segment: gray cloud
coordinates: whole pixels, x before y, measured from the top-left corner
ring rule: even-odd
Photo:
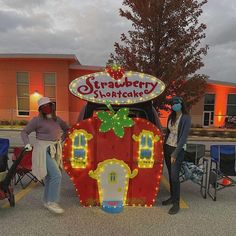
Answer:
[[[5,34],[7,31],[16,30],[20,27],[24,29],[31,28],[36,28],[40,27],[41,28],[49,28],[51,24],[51,21],[50,16],[43,13],[30,16],[14,11],[8,10],[0,10],[0,30],[2,35],[3,31]]]
[[[204,8],[204,13],[202,19],[207,25],[206,36],[207,36],[204,42],[210,46],[210,49],[207,56],[204,59],[205,67],[200,71],[209,75],[211,79],[216,80],[229,81],[236,82],[236,69],[235,67],[236,55],[236,0],[209,0],[207,5]]]
[[[35,7],[39,7],[43,5],[47,1],[45,0],[1,0],[0,3],[1,3],[8,7],[12,9],[19,9],[17,10],[22,9],[20,10],[25,9],[31,9]]]
[[[112,0],[11,0],[0,0],[1,9],[0,12],[0,53],[14,53],[18,52],[31,53],[71,53],[76,54],[81,63],[91,65],[105,65],[110,53],[114,50],[113,46],[115,41],[119,41],[120,33],[125,33],[131,28],[131,23],[119,16],[118,10],[122,5],[122,0],[110,1]],[[200,71],[209,75],[211,79],[229,81],[235,81],[236,68],[234,64],[236,60],[236,33],[235,29],[236,21],[236,0],[208,0],[208,4],[204,6],[204,13],[201,20],[206,23],[208,27],[206,32],[207,36],[203,43],[209,44],[210,48],[208,55],[204,59],[205,67]]]
[[[47,53],[73,53],[77,55],[79,59],[83,64],[98,65],[104,65],[113,49],[114,42],[119,40],[120,34],[128,30],[129,24],[119,17],[118,12],[119,4],[108,7],[108,1],[104,0],[84,1],[82,2],[61,0],[59,1],[50,0],[45,2],[44,8],[38,9],[35,12],[32,8],[33,13],[29,14],[29,18],[35,19],[37,15],[42,14],[46,8],[45,19],[38,19],[41,25],[47,24],[46,28],[33,27],[29,28],[28,24],[28,14],[22,21],[22,19],[15,22],[11,26],[6,26],[5,28],[12,31],[4,35],[0,39],[0,51],[3,52],[40,52],[39,51]],[[8,22],[8,18],[14,19],[15,16],[5,15],[3,18]],[[23,12],[18,10],[16,12],[12,12],[17,16]],[[18,27],[20,23],[21,22],[22,27]],[[50,24],[47,23],[49,20]]]

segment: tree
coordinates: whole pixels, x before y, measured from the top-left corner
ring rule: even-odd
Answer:
[[[189,107],[196,103],[202,96],[205,92],[207,75],[196,73],[203,66],[202,57],[207,54],[208,45],[201,46],[201,41],[205,36],[206,25],[199,22],[199,18],[202,13],[202,6],[208,2],[205,0],[123,0],[123,5],[126,9],[119,9],[121,17],[125,17],[132,22],[133,30],[128,31],[129,38],[123,33],[121,36],[121,43],[114,42],[115,52],[111,54],[109,63],[118,63],[123,66],[126,70],[131,70],[138,71],[153,75],[162,80],[166,85],[166,89],[163,94],[154,100],[154,106],[158,109],[169,109],[166,105],[166,99],[171,96],[175,95],[182,96]]]

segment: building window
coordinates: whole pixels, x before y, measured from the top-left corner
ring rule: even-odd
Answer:
[[[21,116],[29,116],[30,104],[29,87],[29,83],[28,72],[17,72],[16,78],[17,80],[17,101],[18,115]]]
[[[214,123],[214,117],[215,101],[215,94],[207,94],[205,95],[204,106],[204,126],[206,126],[213,125]]]
[[[227,116],[236,116],[236,94],[228,94],[227,109]]]
[[[56,101],[56,73],[52,72],[48,73],[44,73],[44,96],[49,97],[51,101],[55,103]]]

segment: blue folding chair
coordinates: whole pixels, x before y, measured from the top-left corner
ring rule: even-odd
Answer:
[[[211,145],[210,152],[211,158],[209,174],[208,193],[208,194],[215,202],[217,195],[217,191],[224,189],[224,188],[233,186],[236,184],[236,180],[233,179],[233,176],[236,176],[236,145]],[[213,193],[211,192],[212,190],[210,189],[213,189]]]
[[[11,207],[15,206],[15,200],[12,186],[11,185],[11,179],[9,176],[9,181],[5,181],[7,180],[8,170],[8,157],[9,141],[8,139],[0,138],[0,200],[6,199],[7,198],[9,202]]]
[[[8,167],[7,163],[8,161],[8,153],[9,145],[9,141],[8,139],[0,138],[0,173],[6,171]]]

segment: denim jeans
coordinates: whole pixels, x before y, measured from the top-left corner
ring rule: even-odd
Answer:
[[[170,146],[166,144],[164,146],[164,156],[166,165],[168,170],[170,187],[170,192],[173,203],[174,204],[179,204],[180,196],[180,185],[179,176],[182,163],[182,162],[184,158],[184,149],[181,150],[178,155],[176,159],[175,163],[171,164],[171,155],[175,149],[175,147]]]
[[[48,151],[47,150],[46,159],[47,174],[46,176],[44,182],[45,180],[45,185],[43,201],[46,202],[58,202],[59,200],[60,191],[62,174],[55,160],[56,159],[51,158],[51,157]]]

